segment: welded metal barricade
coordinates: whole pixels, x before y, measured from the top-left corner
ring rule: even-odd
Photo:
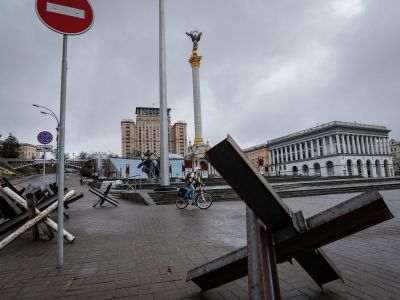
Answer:
[[[341,274],[320,247],[354,233],[389,219],[393,217],[380,194],[375,191],[366,192],[305,220],[301,211],[294,213],[286,206],[264,177],[257,172],[232,138],[229,136],[207,152],[205,156],[226,181],[247,204],[247,246],[189,271],[187,275],[187,281],[191,280],[204,290],[210,289],[245,276],[249,274],[249,298],[254,299],[280,299],[280,293],[276,263],[284,262],[294,258],[320,287],[324,284],[333,280],[342,279]]]
[[[88,190],[100,198],[93,204],[93,208],[95,208],[98,204],[101,206],[103,205],[105,201],[106,201],[115,206],[116,208],[119,204],[119,202],[109,196],[108,195],[111,189],[112,185],[112,183],[109,183],[104,193],[101,191],[94,188]]]

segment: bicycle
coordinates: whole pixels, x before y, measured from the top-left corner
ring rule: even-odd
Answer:
[[[199,184],[201,185],[197,188],[195,190],[192,198],[190,198],[184,197],[185,193],[186,193],[187,189],[181,188],[178,192],[178,197],[176,200],[176,205],[179,209],[183,209],[187,207],[189,204],[196,205],[201,209],[207,209],[211,206],[213,201],[211,196],[207,193],[202,191],[202,184]]]

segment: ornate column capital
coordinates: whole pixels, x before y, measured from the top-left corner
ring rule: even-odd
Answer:
[[[192,69],[194,67],[200,67],[200,62],[202,58],[202,56],[198,56],[197,52],[195,51],[193,51],[191,56],[188,61],[191,65]]]

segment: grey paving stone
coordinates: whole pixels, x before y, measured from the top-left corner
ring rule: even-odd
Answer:
[[[65,227],[78,238],[74,243],[64,245],[64,269],[56,269],[56,240],[35,242],[29,234],[24,235],[0,252],[0,279],[1,299],[120,299],[247,299],[247,277],[204,293],[194,283],[185,281],[187,270],[218,257],[246,244],[245,215],[245,205],[240,202],[216,202],[209,210],[203,211],[194,207],[179,211],[174,205],[148,207],[122,200],[119,207],[92,208],[95,197],[88,193],[84,185],[85,198],[69,206],[70,218],[65,220]],[[400,299],[400,190],[381,191],[396,218],[324,247],[325,250],[343,274],[345,283],[339,281],[327,283],[322,294],[318,287],[296,262],[280,264],[278,268],[283,299]],[[283,199],[293,211],[302,209],[305,215],[309,216],[350,198],[355,194],[291,198]],[[69,186],[81,190],[78,179],[71,179]]]

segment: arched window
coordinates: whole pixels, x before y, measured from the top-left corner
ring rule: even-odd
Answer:
[[[314,175],[317,176],[321,176],[321,168],[319,163],[314,163]]]
[[[372,174],[371,161],[369,160],[366,161],[367,172],[367,176],[368,178],[372,177]]]
[[[390,176],[389,173],[389,164],[387,160],[384,160],[384,173],[385,177],[389,177]]]
[[[298,170],[297,166],[293,166],[292,169],[292,175],[296,176],[297,174],[298,176]]]
[[[302,171],[303,175],[304,175],[308,176],[309,174],[309,169],[307,165],[303,165],[302,167]]]
[[[353,174],[353,165],[351,160],[349,158],[349,161],[348,159],[346,163],[347,167],[347,172],[349,176],[352,176]]]
[[[332,161],[328,161],[326,164],[327,172],[328,176],[333,176],[335,175],[334,170],[334,165]]]

